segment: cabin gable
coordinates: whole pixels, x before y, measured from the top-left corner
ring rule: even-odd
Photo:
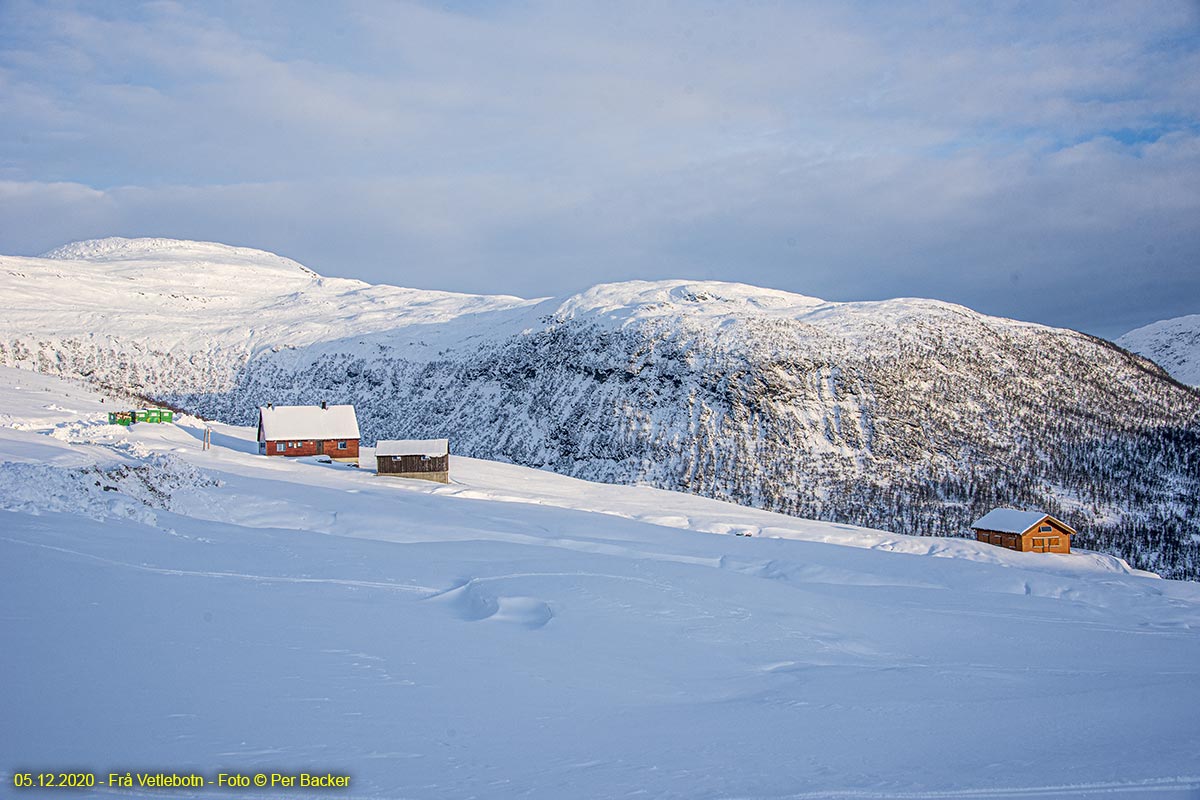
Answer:
[[[1043,552],[1070,553],[1071,530],[1051,517],[1047,518],[1021,535],[1021,550],[1029,552]]]

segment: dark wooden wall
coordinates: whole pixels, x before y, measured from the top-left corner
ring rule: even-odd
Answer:
[[[405,455],[403,456],[377,456],[377,471],[381,474],[416,473],[448,472],[448,455],[432,456],[427,458],[417,455]]]

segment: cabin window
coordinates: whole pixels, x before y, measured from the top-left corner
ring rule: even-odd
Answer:
[[[276,446],[276,452],[280,453],[285,452],[286,448],[286,444],[283,442],[277,442],[275,446]]]
[[[1039,527],[1039,532],[1044,533],[1048,533],[1053,532],[1053,528],[1048,525],[1044,525]]]
[[[342,450],[347,449],[347,441],[338,441],[337,445],[337,449]]]
[[[423,462],[429,460],[430,456],[426,454],[421,455],[421,459]]]

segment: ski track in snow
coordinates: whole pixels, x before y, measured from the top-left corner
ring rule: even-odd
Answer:
[[[915,792],[905,791],[827,790],[779,795],[725,795],[720,800],[1004,800],[1008,798],[1062,798],[1110,800],[1137,800],[1142,797],[1158,800],[1191,800],[1200,789],[1200,776],[1140,781],[1062,785],[1000,787],[988,789]],[[187,796],[179,791],[157,792],[140,789],[113,791],[98,788],[95,795],[103,797],[135,797],[153,800]],[[279,797],[278,793],[258,792],[241,790],[237,795],[252,800],[265,800]],[[570,766],[573,772],[600,765],[604,762],[583,762]]]
[[[229,572],[184,570],[153,566],[148,564],[138,564],[99,556],[75,550],[0,536],[0,541],[59,552],[109,565],[158,574],[221,579],[236,579],[267,583],[306,584],[323,584],[354,587],[383,589],[430,595],[438,594],[438,590],[428,587],[391,583],[329,578],[275,576]]]
[[[846,798],[853,800],[951,800],[957,798],[977,800],[991,800],[995,798],[1054,797],[1092,797],[1129,798],[1151,795],[1156,796],[1169,793],[1181,796],[1200,790],[1200,777],[1181,777],[1140,781],[1043,786],[1018,786],[971,790],[916,792],[877,792],[854,790],[829,790],[816,793],[799,793],[773,799],[778,800],[818,800],[822,798]],[[760,797],[743,797],[736,800],[767,800]]]

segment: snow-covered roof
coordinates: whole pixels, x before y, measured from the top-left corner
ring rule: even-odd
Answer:
[[[342,439],[360,439],[359,429],[353,405],[329,405],[326,409],[319,406],[284,406],[260,407],[260,441]]]
[[[993,510],[972,524],[972,528],[999,532],[1020,534],[1025,532],[1047,519],[1051,519],[1064,528],[1073,532],[1071,528],[1050,515],[1040,511],[1026,511],[1011,509],[1001,508]]]
[[[447,455],[449,450],[448,439],[416,440],[381,440],[376,443],[375,452],[377,456],[388,456],[421,455],[436,456]]]

